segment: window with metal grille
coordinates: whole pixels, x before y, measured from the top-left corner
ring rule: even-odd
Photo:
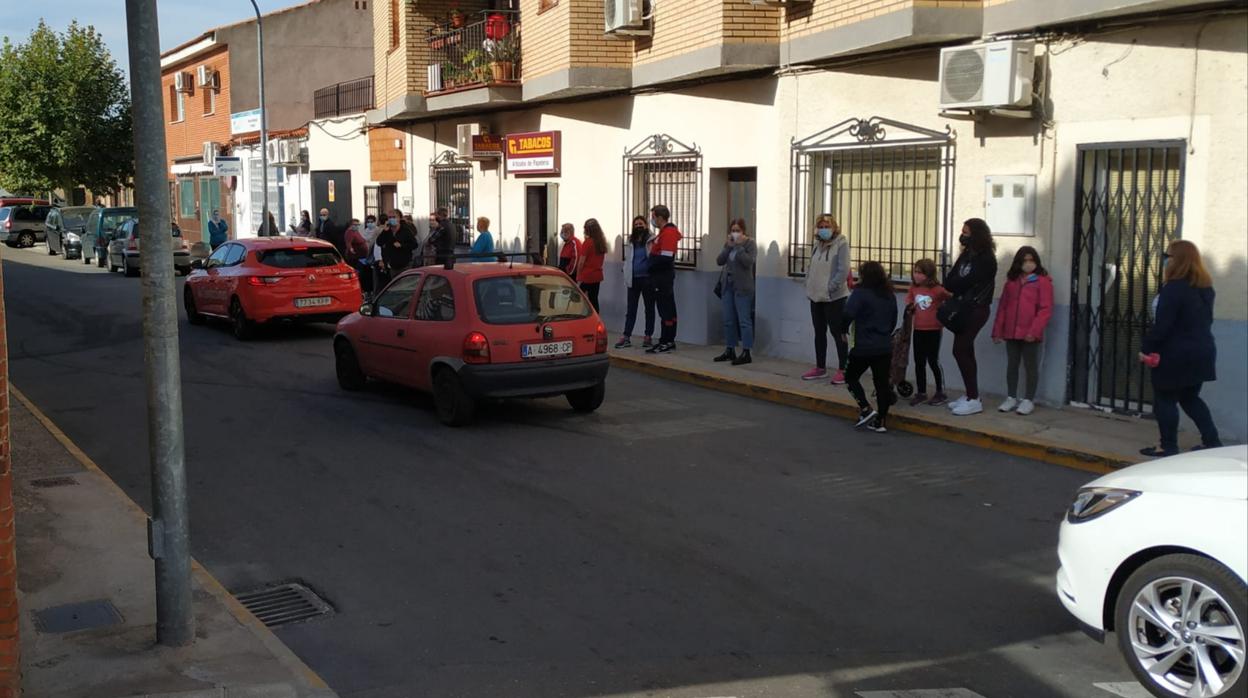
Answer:
[[[700,201],[703,165],[701,152],[696,146],[687,146],[664,134],[658,134],[646,139],[629,150],[624,154],[624,218],[621,231],[630,231],[632,218],[639,215],[648,218],[650,209],[657,205],[666,205],[672,213],[672,221],[681,231],[683,236],[679,243],[675,263],[679,267],[696,267],[701,243],[701,220]]]
[[[373,215],[379,220],[381,219],[379,186],[366,186],[364,189],[364,208],[365,216]]]
[[[877,117],[865,120],[850,119],[793,144],[791,156],[792,174],[791,190],[792,202],[789,242],[789,276],[805,276],[814,241],[814,223],[822,213],[832,215],[851,244],[853,268],[867,261],[879,261],[894,279],[907,280],[914,261],[929,257],[944,269],[949,263],[955,147],[952,131],[938,132]]]
[[[471,198],[473,173],[471,163],[460,160],[454,151],[448,150],[432,163],[430,170],[433,187],[434,201],[434,208],[446,208],[458,234],[457,245],[470,245],[472,240],[471,211],[472,202]]]

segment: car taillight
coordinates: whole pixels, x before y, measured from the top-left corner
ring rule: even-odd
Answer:
[[[606,353],[608,344],[607,332],[603,323],[599,322],[596,327],[595,342],[595,353]]]
[[[127,243],[126,249],[131,250],[139,250],[139,240],[136,238],[131,238]]]
[[[465,338],[463,346],[463,359],[465,363],[472,364],[484,364],[490,362],[490,352],[487,338],[481,332],[472,332]]]
[[[250,276],[248,280],[249,285],[259,287],[267,285],[271,285],[279,283],[283,278],[279,276]]]
[[[346,280],[353,280],[356,278],[356,274],[353,272],[344,272],[346,273],[341,273],[337,275],[339,279]]]
[[[11,219],[6,219],[4,222],[4,227],[6,231],[11,230],[12,226],[12,222]]]

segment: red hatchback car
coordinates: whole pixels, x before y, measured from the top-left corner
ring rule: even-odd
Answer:
[[[471,422],[477,402],[483,399],[524,398],[565,395],[573,410],[590,413],[603,403],[608,365],[606,327],[579,288],[563,273],[550,267],[490,262],[413,269],[395,278],[374,300],[340,322],[334,344],[338,380],[343,389],[360,390],[370,377],[433,393],[439,420],[452,427]]]
[[[205,260],[192,262],[193,271],[187,278],[184,293],[184,303],[188,319],[193,324],[202,324],[208,315],[231,321],[235,337],[245,340],[251,337],[257,325],[282,321],[334,322],[361,308],[362,294],[357,276],[329,243],[320,240],[296,237],[264,237],[231,241],[218,248]]]

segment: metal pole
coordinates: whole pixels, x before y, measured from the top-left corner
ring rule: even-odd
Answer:
[[[156,0],[126,0],[136,173],[135,184],[140,226],[140,245],[147,263],[142,264],[144,354],[148,409],[149,452],[152,475],[152,518],[149,522],[149,548],[154,559],[158,643],[170,646],[187,646],[194,640],[183,424],[177,308],[177,290],[174,278],[163,104]]]
[[[259,105],[260,113],[260,145],[262,165],[263,204],[261,229],[266,231],[267,236],[277,235],[276,231],[269,229],[269,191],[268,187],[269,169],[267,154],[267,112],[265,106],[265,84],[262,16],[255,0],[251,0],[256,17],[257,27]]]

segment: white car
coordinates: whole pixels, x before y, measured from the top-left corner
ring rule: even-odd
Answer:
[[[1056,587],[1061,602],[1091,636],[1103,642],[1107,632],[1116,632],[1119,648],[1137,679],[1155,696],[1248,696],[1245,666],[1245,627],[1248,622],[1248,445],[1197,451],[1130,467],[1099,478],[1078,491],[1061,526]]]

